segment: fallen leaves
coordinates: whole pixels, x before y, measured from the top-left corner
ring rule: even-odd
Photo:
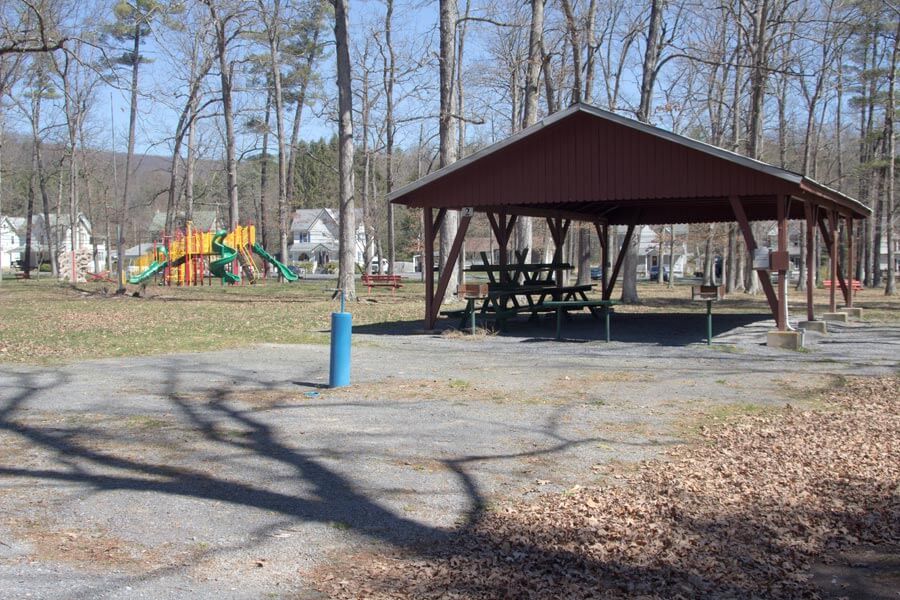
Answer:
[[[450,542],[425,548],[400,550],[396,554],[358,557],[335,568],[341,577],[325,572],[317,574],[321,589],[335,598],[566,598],[815,597],[816,591],[808,581],[811,561],[855,544],[898,544],[900,532],[900,377],[850,380],[845,388],[830,394],[825,410],[803,411],[788,409],[763,416],[747,417],[702,433],[707,444],[675,447],[665,461],[648,461],[610,488],[585,487],[542,496],[536,501],[515,503],[484,513],[472,527],[456,533]]]

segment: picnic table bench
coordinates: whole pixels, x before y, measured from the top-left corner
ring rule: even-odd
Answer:
[[[845,285],[849,283],[850,289],[854,292],[858,292],[863,288],[862,284],[858,279],[848,280],[844,280]],[[825,289],[830,289],[834,285],[840,285],[840,280],[833,280],[827,279],[823,281],[823,285]]]
[[[586,308],[592,311],[597,308],[601,308],[603,314],[605,327],[605,338],[606,342],[610,342],[610,319],[611,307],[619,302],[612,300],[573,300],[547,301],[543,303],[544,307],[555,310],[557,314],[556,340],[561,339],[561,334],[563,315],[570,310],[580,310]]]
[[[402,287],[401,276],[397,275],[377,275],[363,274],[361,280],[370,294],[373,287],[390,287],[394,293],[398,288]]]
[[[110,271],[103,271],[98,273],[86,273],[87,279],[92,282],[97,282],[99,281],[111,283],[116,283],[110,276]]]
[[[548,306],[548,298],[558,301],[581,302],[591,302],[585,294],[592,289],[591,284],[566,286],[500,284],[488,284],[488,292],[477,298],[467,298],[467,307],[441,311],[442,315],[460,318],[460,328],[464,328],[477,312],[484,319],[493,319],[502,330],[506,320],[519,314],[530,313],[530,320],[535,320],[541,313],[554,312],[556,308]],[[596,310],[600,305],[589,304],[582,307],[589,309],[595,318],[601,317]],[[481,307],[476,307],[475,300],[481,301]],[[518,298],[524,298],[525,302],[520,302]]]

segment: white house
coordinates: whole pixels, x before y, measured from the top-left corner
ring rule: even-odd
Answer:
[[[45,222],[43,214],[35,213],[32,222],[32,265],[36,265],[42,260],[48,260],[46,255],[48,232],[52,236],[54,249],[61,251],[66,251],[72,248],[73,233],[69,215],[60,215],[58,219],[54,213],[49,216],[49,227]],[[10,263],[23,260],[26,241],[26,219],[22,217],[4,217],[0,222],[2,241],[3,266],[8,267]],[[76,249],[89,249],[93,252],[91,223],[84,213],[78,213],[75,223],[74,240]],[[106,260],[106,243],[97,243],[96,248],[96,261],[98,266]],[[7,228],[15,232],[7,234]],[[14,237],[16,244],[12,243]]]
[[[339,260],[339,212],[329,208],[321,209],[296,209],[291,224],[291,240],[288,252],[290,262],[312,262],[314,271],[327,264]],[[362,211],[357,208],[356,253],[355,261],[359,266],[365,263],[365,231],[362,219]]]
[[[0,219],[0,268],[5,269],[10,269],[13,263],[17,262],[21,259],[22,253],[21,247],[24,243],[24,234],[25,218],[2,216]]]
[[[670,231],[669,226],[665,227],[664,234],[661,241],[659,232],[650,226],[641,226],[639,234],[638,260],[637,271],[640,277],[650,277],[651,268],[659,265],[660,246],[662,246],[662,263],[664,270],[668,268],[669,260],[669,242]],[[688,232],[688,225],[674,225],[675,236],[673,270],[676,276],[683,277],[687,266],[688,255],[687,246],[684,240]],[[618,231],[619,242],[623,239],[628,228],[619,226]]]

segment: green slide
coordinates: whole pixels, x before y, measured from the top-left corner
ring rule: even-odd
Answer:
[[[161,246],[157,246],[157,252],[162,254],[166,257],[163,261],[155,260],[144,271],[127,279],[130,284],[139,284],[143,283],[152,277],[158,272],[165,268],[168,262],[168,255],[165,246],[159,245]]]
[[[222,257],[210,262],[209,266],[209,270],[214,276],[221,277],[226,283],[236,283],[240,282],[240,276],[226,270],[226,266],[232,263],[237,258],[237,251],[221,242],[227,234],[227,230],[219,230],[214,235],[212,242],[212,246],[214,251],[222,255]]]
[[[257,243],[253,243],[253,251],[277,268],[282,276],[286,281],[291,282],[298,280],[300,278],[295,274],[285,265],[276,259],[265,250],[262,246]]]

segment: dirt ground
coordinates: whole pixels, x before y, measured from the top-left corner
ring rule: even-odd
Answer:
[[[713,347],[704,345],[701,315],[615,315],[612,344],[599,343],[596,321],[578,318],[566,324],[567,342],[552,341],[553,324],[519,325],[502,335],[421,334],[412,321],[359,327],[354,342],[353,387],[327,390],[328,348],[320,345],[265,345],[213,352],[82,361],[60,366],[2,365],[0,375],[0,598],[319,598],[310,574],[351,555],[442,544],[507,502],[530,502],[580,486],[616,484],[615,476],[683,441],[697,440],[701,426],[714,426],[746,413],[764,415],[786,406],[821,409],[821,391],[841,386],[844,377],[890,375],[898,372],[900,326],[888,323],[851,323],[833,327],[828,336],[810,336],[805,352],[778,351],[762,345],[771,323],[749,314],[719,315]]]

